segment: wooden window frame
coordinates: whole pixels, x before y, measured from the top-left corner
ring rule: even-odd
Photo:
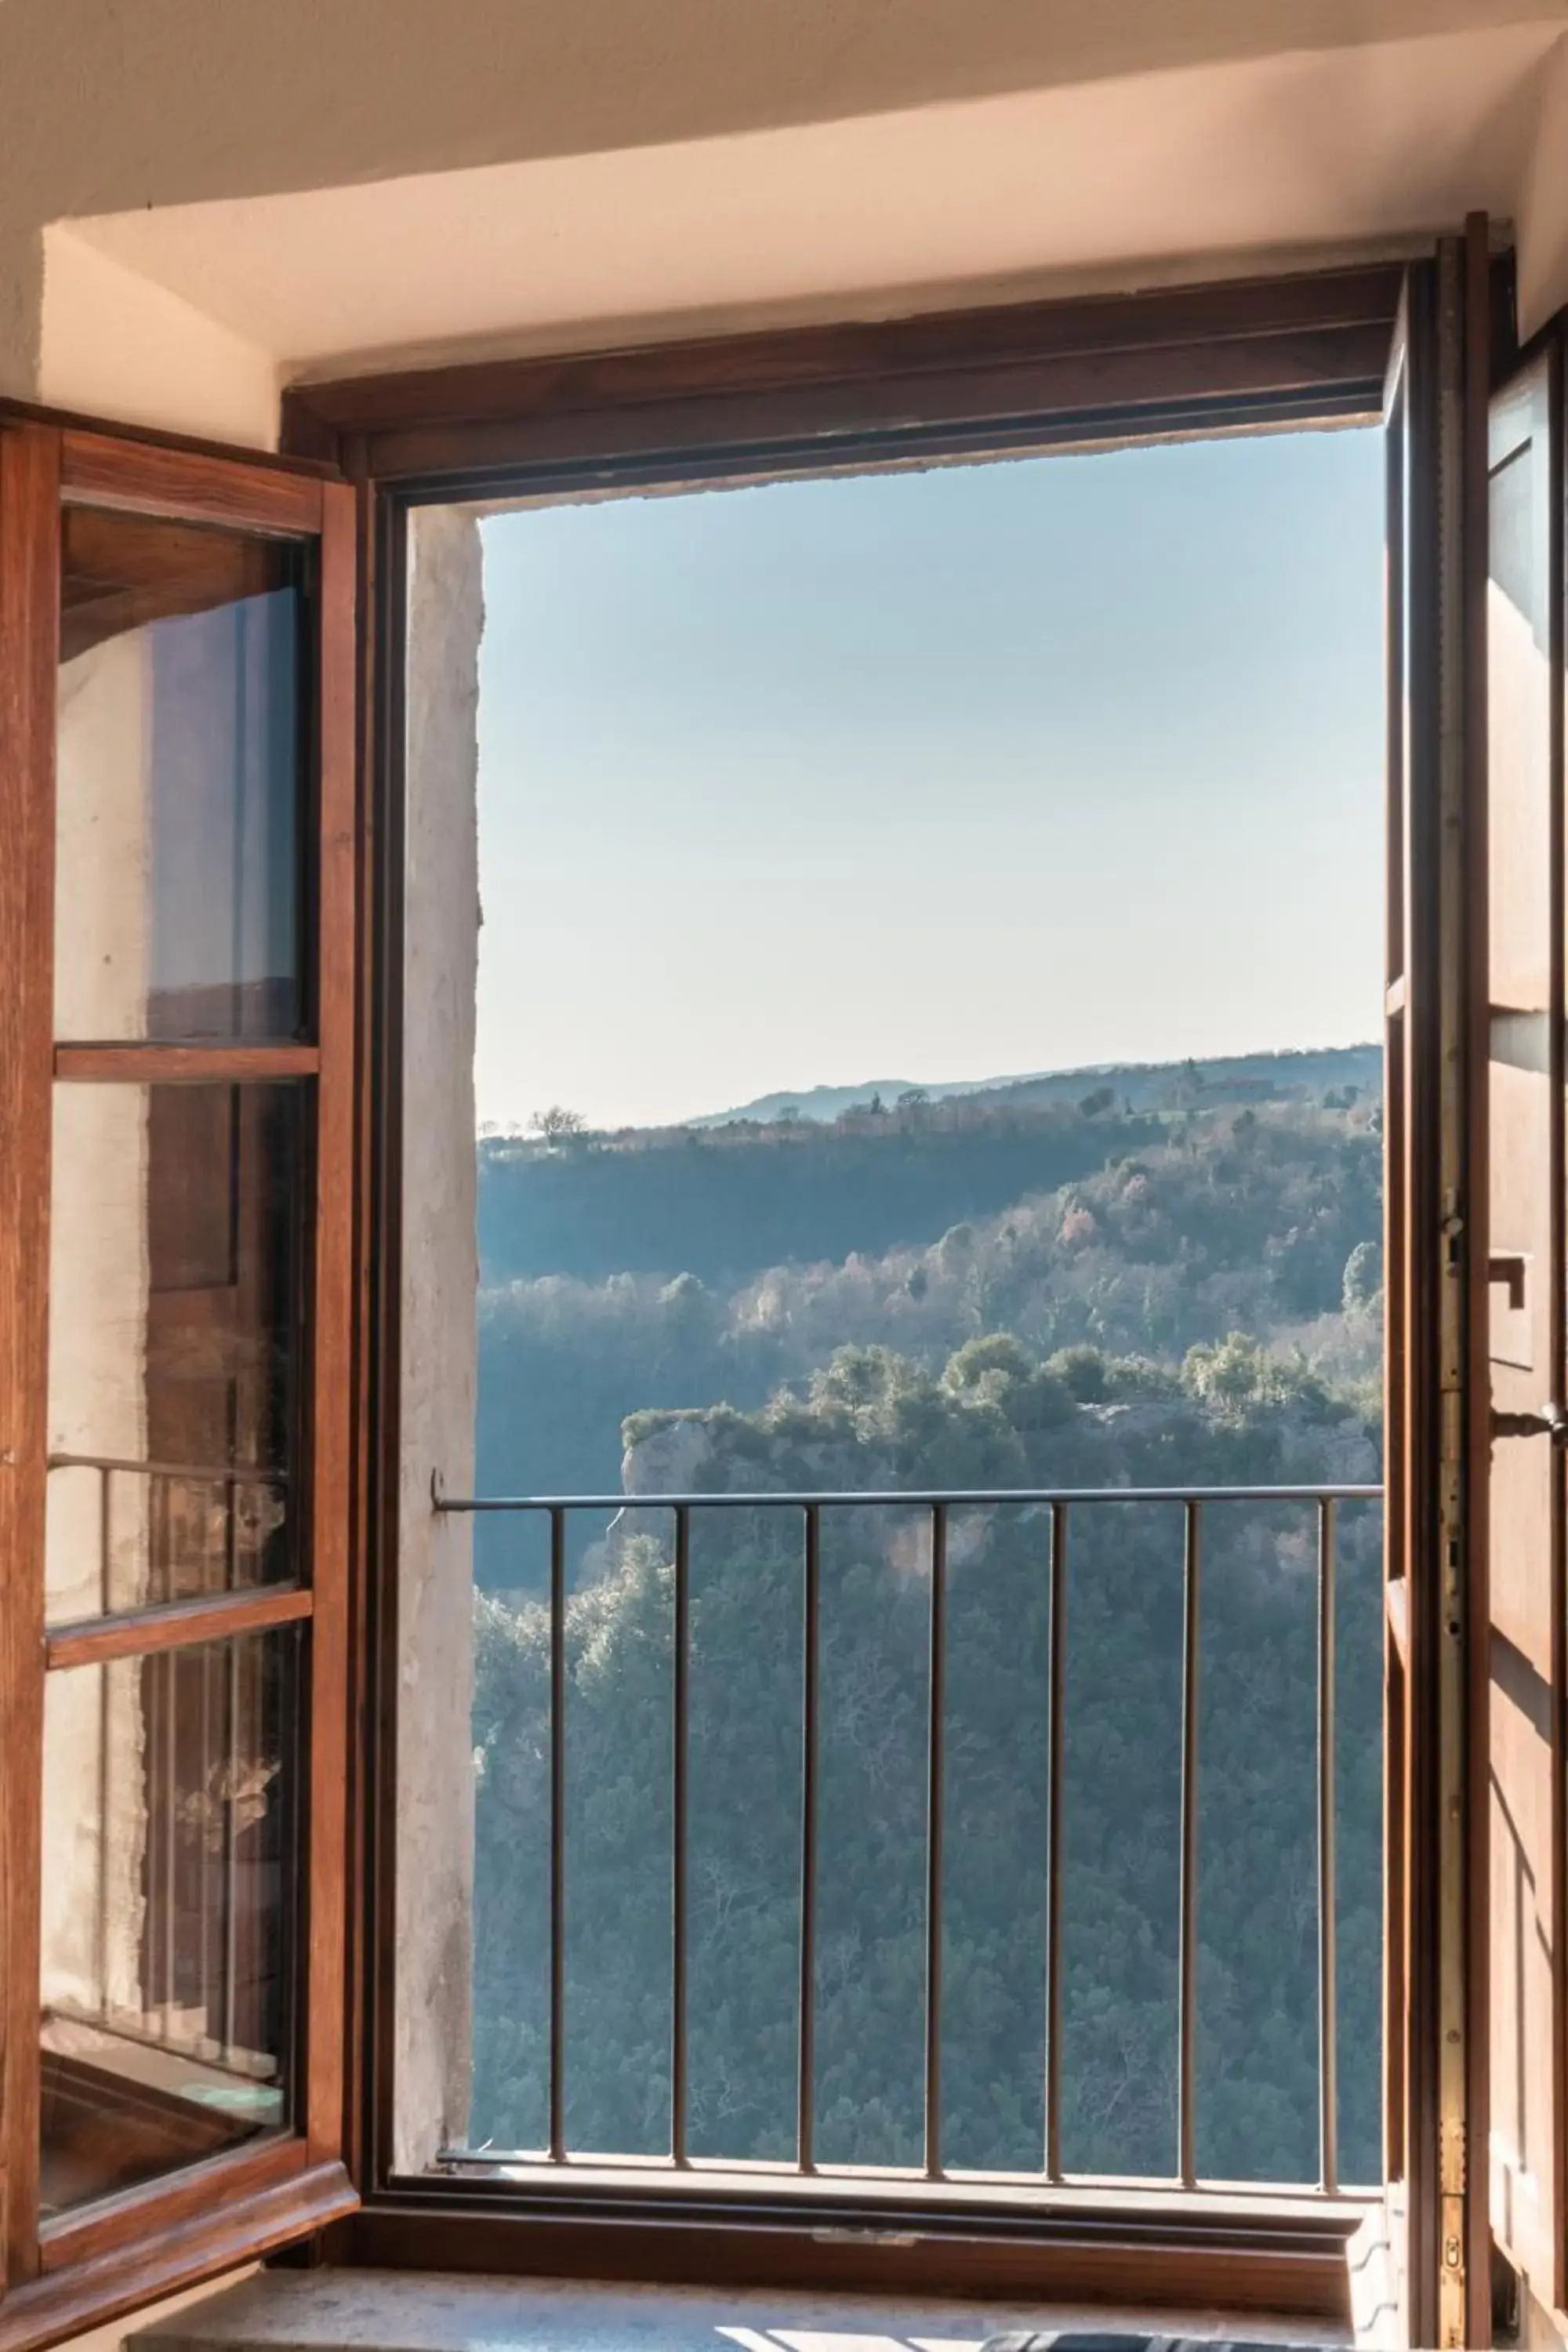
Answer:
[[[350,2145],[362,2210],[326,2240],[339,2258],[394,2265],[881,2290],[1104,2295],[1343,2315],[1348,2224],[1342,2211],[1217,2195],[1057,2193],[1028,2213],[911,2192],[897,2204],[838,2182],[801,2197],[709,2191],[689,2177],[659,2189],[395,2177],[392,2169],[394,1782],[397,1700],[398,1327],[400,1284],[402,821],[407,524],[414,507],[445,501],[674,488],[1294,425],[1379,421],[1406,268],[1382,263],[1307,275],[465,367],[295,387],[284,396],[285,447],[337,467],[358,489],[363,612],[361,682],[364,908],[361,1075],[362,1528],[357,1710],[370,1727],[356,1794],[354,2029],[360,2093]]]
[[[23,1562],[0,1611],[0,1719],[6,1727],[5,1791],[0,1816],[0,2161],[4,2183],[5,2293],[0,2297],[0,2348],[48,2343],[320,2227],[356,2201],[344,2163],[350,1480],[355,934],[354,517],[353,495],[319,467],[256,460],[8,407],[0,415],[0,936],[17,952],[0,1011],[0,1281],[10,1312],[0,1319],[0,1559]],[[252,1081],[287,1076],[313,1087],[309,1295],[308,1584],[245,1590],[46,1629],[43,1573],[51,1103],[55,1082]],[[303,1715],[304,1865],[299,1905],[294,2121],[289,2128],[38,2223],[42,1696],[47,1672],[286,1625],[310,1626]],[[61,512],[73,504],[231,528],[316,548],[316,727],[310,791],[314,1043],[222,1045],[55,1044],[53,989],[55,741]]]
[[[305,2133],[129,2194],[29,2241],[27,2164],[16,2083],[36,2062],[36,1958],[38,1820],[18,1791],[40,1749],[42,1601],[0,1610],[0,1706],[9,1767],[0,1796],[0,1946],[11,1987],[0,2011],[0,2138],[11,2285],[0,2306],[0,2352],[25,2352],[285,2242],[313,2236],[335,2258],[397,2265],[828,2288],[1142,2299],[1339,2315],[1344,2305],[1347,2220],[1331,2209],[1213,2195],[1059,2193],[1031,2210],[869,2196],[836,2183],[819,2198],[708,2194],[688,2179],[669,2194],[394,2177],[390,2167],[393,1777],[395,1763],[404,632],[407,515],[422,502],[700,484],[1379,417],[1406,268],[1383,262],[1327,272],[296,386],[284,397],[285,457],[275,460],[13,405],[0,411],[0,938],[47,939],[51,915],[55,583],[48,541],[60,495],[319,539],[358,599],[332,598],[337,640],[323,651],[322,1003],[319,1227],[334,1234],[336,1315],[319,1318],[314,1392],[345,1400],[331,1477],[316,1486],[315,1560],[333,1566],[313,1595],[311,1850],[333,1854],[310,1928]],[[0,995],[0,1294],[20,1303],[0,1324],[0,1558],[25,1557],[41,1535],[42,1277],[47,1262],[48,1090],[57,1069],[109,1077],[120,1055],[163,1053],[171,1075],[225,1075],[232,1057],[208,1049],[70,1046],[55,1056],[47,955],[29,955]],[[309,1048],[251,1048],[250,1075],[308,1075]],[[139,1625],[135,1643],[189,1636],[188,1616]]]

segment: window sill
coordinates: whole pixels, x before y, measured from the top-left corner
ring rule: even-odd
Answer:
[[[1221,2313],[1096,2305],[1091,2314],[1054,2304],[1011,2304],[580,2284],[564,2280],[325,2268],[263,2273],[141,2330],[127,2340],[132,2352],[974,2352],[990,2335],[1008,2331],[1137,2333],[1235,2343]],[[1376,2340],[1349,2328],[1249,2318],[1245,2325],[1248,2344],[1336,2347]]]

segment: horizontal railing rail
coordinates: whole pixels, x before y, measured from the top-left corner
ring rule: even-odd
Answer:
[[[431,1483],[434,1507],[447,1513],[595,1511],[797,1508],[999,1507],[1024,1506],[1128,1504],[1314,1503],[1323,1501],[1381,1501],[1384,1491],[1381,1484],[1125,1486],[1088,1488],[918,1489],[827,1491],[747,1491],[499,1496],[448,1496],[437,1478]]]
[[[173,1509],[180,1489],[217,1495],[224,1520],[219,1544],[209,1545],[195,1592],[230,1592],[239,1587],[240,1514],[257,1496],[276,1496],[280,1512],[286,1510],[290,1481],[287,1470],[250,1463],[205,1464],[61,1451],[46,1457],[49,1475],[82,1474],[96,1479],[99,1612],[103,1616],[122,1615],[132,1609],[195,1596],[188,1582],[176,1591],[175,1578],[180,1549]],[[141,1588],[132,1601],[113,1591],[115,1481],[138,1480],[146,1517],[138,1546]]]
[[[688,1875],[691,1517],[721,1510],[799,1514],[802,1538],[799,1951],[795,2172],[803,2175],[910,2178],[909,2167],[819,2167],[814,2145],[818,1878],[822,1517],[826,1512],[917,1511],[929,1517],[931,1580],[926,1718],[923,2159],[915,2175],[934,2183],[951,2178],[942,2149],[942,1980],[949,1523],[952,1514],[1015,1509],[1043,1514],[1048,1529],[1044,2140],[1038,2181],[1054,2189],[1069,2181],[1062,2158],[1062,1878],[1067,1566],[1072,1514],[1115,1505],[1166,1505],[1182,1511],[1182,1636],[1178,1898],[1176,2181],[1183,2190],[1197,2189],[1195,2079],[1198,1877],[1199,1677],[1205,1510],[1228,1506],[1308,1506],[1316,1515],[1316,1793],[1320,2196],[1339,2195],[1335,1844],[1336,1596],[1339,1507],[1384,1499],[1379,1483],[1129,1486],[507,1496],[447,1495],[438,1474],[430,1486],[434,1511],[454,1515],[542,1515],[549,1525],[549,2050],[547,2146],[542,2150],[447,2149],[446,2163],[559,2167],[587,2159],[568,2149],[565,2126],[565,1877],[568,1522],[575,1514],[673,1517],[670,2150],[666,2162],[683,2172],[712,2167],[689,2154]]]
[[[104,1475],[125,1475],[184,1484],[240,1486],[247,1485],[283,1486],[289,1484],[288,1470],[245,1464],[214,1465],[191,1464],[67,1453],[49,1454],[46,1466],[51,1472],[68,1470],[90,1471]]]

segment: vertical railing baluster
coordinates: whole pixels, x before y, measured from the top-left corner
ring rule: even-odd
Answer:
[[[99,1744],[97,1769],[98,1843],[97,1896],[94,1934],[94,1968],[100,2016],[106,2021],[110,2013],[109,1975],[109,1875],[111,1838],[110,1753],[111,1721],[110,1695],[111,1666],[105,1662],[95,1668],[98,1684]]]
[[[231,2014],[233,1976],[229,1922],[235,1911],[237,1858],[232,1802],[224,1801],[218,1853],[223,1876],[217,1982],[215,1987],[213,1958],[208,1937],[209,1904],[205,1892],[206,1864],[204,1859],[202,1977],[205,2029],[208,2039],[227,2052],[232,2041]],[[216,1774],[221,1788],[226,1785],[217,1761],[212,1727],[212,1696],[215,1679],[221,1685],[227,1668],[221,1646],[203,1648],[203,1769],[209,1790]],[[237,1521],[238,1490],[232,1478],[225,1483],[223,1548],[226,1591],[235,1591],[238,1580]],[[226,1749],[228,1754],[227,1791],[235,1787],[232,1717],[226,1730]],[[204,1556],[202,1582],[205,1589],[209,1582]]]
[[[222,2051],[226,2062],[233,2061],[237,2032],[237,1891],[238,1867],[237,1811],[239,1768],[241,1650],[237,1640],[226,1643],[226,1765],[222,1819],[224,1907],[223,1925],[223,1951]]]
[[[106,1663],[97,1668],[99,1687],[98,1834],[97,1911],[95,1920],[95,1969],[100,2015],[109,2016],[109,1860],[111,1837],[110,1819],[110,1763],[111,1668]],[[112,1534],[111,1471],[105,1465],[99,1469],[100,1526],[100,1610],[105,1616],[112,1612],[110,1562]]]
[[[820,1515],[817,1504],[805,1505],[804,1562],[802,1814],[801,1835],[799,2028],[797,2103],[797,2168],[805,2174],[815,2169],[814,2147],[817,1788],[820,1559]]]
[[[172,1547],[170,1508],[171,1481],[165,1476],[155,1475],[152,1478],[149,1517],[148,1598],[164,1602],[174,1597],[170,1571]]]
[[[200,1733],[200,1789],[204,1817],[203,1831],[196,1842],[195,1861],[200,1930],[200,2004],[202,2015],[201,2041],[205,2044],[216,2043],[214,2032],[215,2011],[214,1921],[212,1846],[207,1828],[208,1809],[221,1780],[216,1769],[216,1745],[213,1724],[213,1683],[215,1667],[221,1671],[221,1653],[216,1644],[204,1643],[198,1651],[201,1688]]]
[[[566,1662],[566,1524],[564,1507],[554,1504],[550,1510],[551,1761],[550,1766],[550,2015],[549,2151],[552,2161],[563,2162],[565,2156],[564,2107],[565,1946],[564,1941],[564,1811]]]
[[[101,1612],[106,1615],[113,1613],[113,1601],[111,1582],[112,1507],[111,1486],[112,1472],[107,1465],[100,1470],[100,1582]]]
[[[1337,1990],[1335,1833],[1336,1673],[1336,1507],[1333,1498],[1323,1498],[1319,1505],[1318,1674],[1318,1822],[1319,1906],[1320,2174],[1322,2191],[1333,2195],[1337,2189]]]
[[[163,1993],[163,2029],[165,2043],[172,2043],[174,2035],[177,1937],[177,1818],[179,1810],[178,1756],[176,1742],[179,1652],[172,1649],[164,1653],[163,1675],[164,1724],[162,1782],[163,1817],[161,1824],[163,1853],[162,1900],[165,1969]]]
[[[931,1505],[931,1549],[928,1693],[928,1739],[924,2158],[927,2178],[937,2179],[942,2173],[941,2134],[942,1926],[945,1732],[947,1541],[947,1508],[940,1502]]]
[[[1184,1613],[1180,1867],[1179,2054],[1178,2128],[1180,2182],[1185,2189],[1195,2186],[1194,2073],[1196,1993],[1198,1687],[1201,1606],[1201,1505],[1192,1499],[1184,1504]]]
[[[1063,1711],[1065,1668],[1068,1506],[1057,1501],[1050,1506],[1047,1831],[1047,1834],[1045,2171],[1049,2181],[1061,2179],[1062,2026],[1063,1998],[1062,1928]]]
[[[241,1853],[238,1867],[242,1885],[249,1889],[251,1899],[241,1908],[239,1927],[242,1959],[239,1980],[246,1992],[239,2039],[241,2047],[255,2052],[266,2047],[266,1998],[263,1983],[268,1971],[265,1915],[256,1901],[258,1873],[254,1833],[247,1836],[242,1818],[237,1831],[249,1846],[248,1853]],[[241,1786],[266,1759],[270,1743],[267,1638],[243,1637],[239,1642],[243,1690]]]
[[[677,1505],[674,1511],[672,1755],[672,1868],[671,2158],[678,2167],[687,2163],[688,2059],[688,1789],[689,1602],[689,1512],[685,1505]]]

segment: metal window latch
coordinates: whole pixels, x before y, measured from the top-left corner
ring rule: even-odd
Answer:
[[[1491,1416],[1491,1433],[1494,1438],[1546,1435],[1555,1446],[1568,1447],[1568,1414],[1561,1404],[1550,1401],[1538,1412],[1511,1412],[1493,1411]]]

